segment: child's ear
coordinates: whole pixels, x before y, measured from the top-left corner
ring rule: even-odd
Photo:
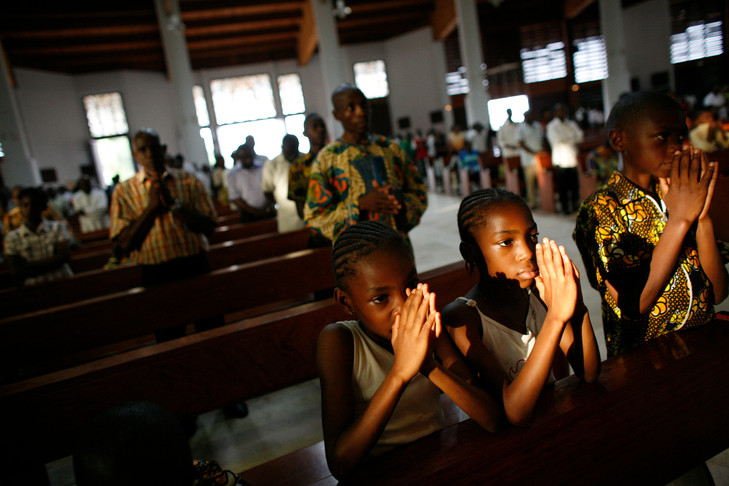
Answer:
[[[462,241],[459,245],[459,250],[462,256],[466,263],[467,268],[470,274],[473,272],[474,267],[477,267],[478,258],[476,253],[481,251],[475,247],[472,243]]]
[[[350,298],[347,293],[336,287],[334,290],[334,298],[338,305],[348,314],[352,316],[357,316],[352,305]]]
[[[622,131],[615,129],[611,129],[608,135],[608,139],[611,146],[616,152],[624,152],[624,135]]]

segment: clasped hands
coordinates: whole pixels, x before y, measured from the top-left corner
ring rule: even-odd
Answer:
[[[396,214],[401,210],[402,204],[394,193],[394,189],[392,185],[382,187],[377,181],[373,181],[372,189],[364,195],[359,198],[359,207],[361,211],[378,212]]]
[[[708,163],[703,152],[686,143],[681,150],[674,153],[670,178],[659,178],[659,184],[667,210],[669,218],[684,220],[690,224],[697,220],[702,221],[708,218],[708,213],[718,173],[716,162]]]
[[[442,328],[440,313],[435,310],[435,293],[429,291],[427,284],[419,283],[416,288],[406,290],[407,298],[396,317],[392,329],[391,341],[395,357],[393,369],[406,382],[413,378],[418,372],[423,372],[426,376],[435,365],[435,361],[433,357],[433,347],[435,339],[440,336]]]

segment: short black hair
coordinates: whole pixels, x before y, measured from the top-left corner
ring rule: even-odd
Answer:
[[[37,187],[27,187],[20,190],[17,197],[18,201],[22,200],[24,198],[30,198],[33,204],[38,205],[43,209],[47,208],[48,200],[48,196],[46,192],[42,189]]]
[[[367,220],[347,227],[334,242],[332,258],[337,288],[347,291],[347,280],[357,275],[357,264],[360,259],[378,250],[393,252],[401,252],[414,259],[412,248],[406,239],[392,227],[381,222]]]
[[[305,117],[304,124],[304,128],[309,123],[314,120],[318,119],[323,121],[323,117],[317,113],[314,112],[309,114]]]
[[[618,130],[625,130],[630,128],[632,124],[651,116],[659,112],[672,112],[685,121],[685,113],[679,103],[674,99],[666,94],[655,91],[641,91],[623,95],[613,107],[608,117],[606,124],[607,131]]]
[[[148,127],[144,127],[137,131],[132,138],[132,142],[143,136],[149,137],[155,139],[157,143],[161,145],[160,137],[157,131],[153,129]]]
[[[146,401],[133,401],[116,406],[97,416],[84,431],[74,450],[73,463],[77,486],[158,485],[191,485],[193,480],[193,464],[190,446],[178,422],[171,412],[159,405]]]

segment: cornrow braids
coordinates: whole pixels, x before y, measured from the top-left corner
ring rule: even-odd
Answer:
[[[477,250],[476,261],[466,261],[467,268],[470,274],[475,266],[482,273],[487,273],[486,264],[475,237],[475,233],[477,229],[487,224],[487,217],[490,210],[494,206],[509,202],[514,202],[520,204],[529,211],[528,206],[522,197],[509,191],[499,188],[489,188],[472,192],[461,201],[457,217],[459,234],[462,242],[472,245]]]
[[[412,249],[403,236],[390,226],[378,221],[363,221],[346,228],[334,242],[332,258],[337,288],[347,291],[346,281],[357,275],[357,264],[361,257],[367,256],[377,250],[406,252],[409,257],[413,258]]]

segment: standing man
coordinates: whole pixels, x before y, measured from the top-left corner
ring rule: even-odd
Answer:
[[[143,286],[150,286],[210,272],[206,253],[208,245],[206,237],[212,234],[216,225],[215,214],[209,195],[194,174],[178,170],[168,171],[165,165],[166,146],[161,145],[158,134],[150,129],[141,129],[132,139],[133,156],[142,168],[135,176],[117,185],[112,197],[110,239],[116,242],[122,257],[136,251],[136,258],[141,267]],[[184,335],[184,326],[156,332],[159,342]]]
[[[579,203],[579,187],[577,165],[578,145],[583,139],[583,132],[575,122],[566,118],[564,105],[559,104],[555,110],[555,118],[548,123],[546,129],[546,135],[552,150],[552,161],[555,171],[557,187],[562,213],[567,215],[577,210]]]
[[[105,191],[98,188],[92,188],[90,179],[84,175],[79,181],[78,186],[79,190],[73,195],[72,203],[75,211],[79,218],[80,227],[81,233],[85,233],[104,229],[108,227],[108,199]]]
[[[251,145],[243,144],[232,154],[236,167],[228,173],[228,199],[240,212],[240,222],[245,223],[273,217],[275,214],[261,187],[264,163],[258,161]]]
[[[520,149],[519,152],[524,175],[528,203],[531,209],[536,208],[537,178],[535,155],[543,149],[544,132],[541,124],[536,118],[532,110],[525,112],[525,121],[518,126],[516,133],[516,140]]]
[[[500,148],[502,158],[505,159],[519,156],[519,147],[516,138],[517,124],[512,121],[512,109],[506,109],[507,119],[497,133],[497,142]]]
[[[299,142],[295,135],[288,134],[283,137],[282,144],[282,153],[264,165],[261,186],[270,206],[276,204],[277,224],[278,233],[293,231],[305,227],[304,223],[297,213],[296,204],[288,199],[290,165],[302,155],[298,150]]]
[[[406,237],[408,232],[419,223],[421,217],[427,206],[427,196],[426,189],[412,161],[408,160],[398,144],[384,137],[369,133],[369,119],[368,100],[355,85],[343,84],[336,88],[332,96],[333,115],[343,126],[344,134],[320,152],[312,167],[305,211],[307,226],[332,243],[345,228],[362,220],[378,220],[390,225]]]
[[[321,149],[326,145],[327,137],[326,126],[322,117],[316,113],[311,113],[305,118],[304,125],[304,134],[308,139],[310,143],[310,151],[291,164],[289,179],[289,183],[288,198],[296,203],[298,216],[303,220],[304,216],[304,209],[311,171],[311,167]]]

